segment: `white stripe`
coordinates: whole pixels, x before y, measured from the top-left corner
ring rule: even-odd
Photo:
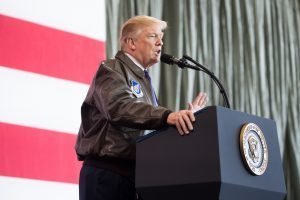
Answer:
[[[76,134],[78,131],[81,119],[80,116],[80,108],[88,89],[88,85],[71,81],[60,79],[38,74],[17,70],[0,66],[0,122],[4,122],[9,123],[33,127]]]
[[[56,182],[44,181],[28,179],[7,177],[0,176],[0,182],[1,200],[23,200],[21,199],[30,200],[34,199],[45,200],[79,200],[78,184],[72,184]]]
[[[105,10],[105,0],[90,0],[86,1],[80,0],[0,0],[0,13],[13,17],[55,28],[74,33],[90,37],[101,41],[105,41],[106,37],[105,26],[105,17],[106,19]]]

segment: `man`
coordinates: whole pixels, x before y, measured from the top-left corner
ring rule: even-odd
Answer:
[[[81,115],[82,121],[77,140],[76,147],[76,151],[79,160],[84,160],[80,175],[79,190],[80,196],[80,200],[131,200],[135,199],[134,177],[135,161],[135,141],[137,137],[144,134],[146,130],[152,130],[159,129],[167,125],[174,125],[182,136],[188,133],[194,129],[192,123],[195,119],[194,112],[202,108],[206,103],[207,99],[205,93],[200,93],[193,102],[189,104],[189,110],[182,110],[175,112],[163,107],[157,105],[156,99],[147,70],[156,63],[159,62],[163,43],[163,30],[167,27],[167,23],[152,17],[146,16],[137,16],[128,20],[123,26],[120,33],[120,38],[121,50],[116,54],[115,58],[102,62],[94,78],[81,109]]]

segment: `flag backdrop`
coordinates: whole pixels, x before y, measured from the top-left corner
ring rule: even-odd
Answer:
[[[91,0],[87,1],[77,0],[1,0],[0,5],[0,200],[18,200],[22,199],[39,200],[71,200],[78,199],[78,177],[81,163],[77,161],[74,149],[75,142],[80,123],[80,107],[88,89],[89,84],[101,60],[105,58],[105,0]]]

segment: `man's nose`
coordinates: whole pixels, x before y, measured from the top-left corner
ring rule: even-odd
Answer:
[[[163,43],[162,37],[161,39],[159,36],[156,44],[159,45],[161,45],[162,47]]]

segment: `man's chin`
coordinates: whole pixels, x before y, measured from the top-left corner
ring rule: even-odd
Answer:
[[[158,58],[153,61],[153,65],[159,63],[160,59],[160,57]]]

